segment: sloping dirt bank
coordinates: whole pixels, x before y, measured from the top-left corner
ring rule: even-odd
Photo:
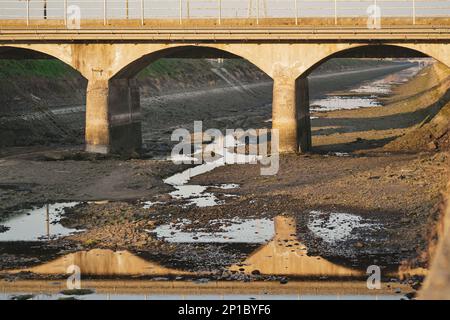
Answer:
[[[398,110],[405,113],[410,119],[411,127],[406,129],[403,136],[388,144],[383,149],[387,151],[409,151],[413,152],[429,150],[449,150],[450,146],[450,139],[449,135],[450,123],[450,72],[449,68],[441,64],[437,63],[431,67],[424,71],[416,80],[404,86],[401,90],[397,88],[397,97],[388,102],[391,110],[394,111]]]
[[[447,114],[448,110],[450,79],[450,71],[443,64],[435,63],[422,71],[408,83],[397,86],[393,95],[381,99],[383,105],[378,107],[364,108],[356,110],[344,110],[313,114],[320,117],[312,121],[313,129],[313,144],[316,151],[353,151],[358,150],[363,153],[365,149],[377,149],[383,152],[411,152],[445,150],[447,145],[446,133],[449,126]]]

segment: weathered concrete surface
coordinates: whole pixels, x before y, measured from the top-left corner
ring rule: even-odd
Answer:
[[[140,109],[139,89],[135,82],[127,79],[116,79],[112,80],[90,80],[88,84],[86,101],[86,150],[90,152],[99,153],[130,153],[139,151],[142,144]]]
[[[279,134],[279,152],[284,153],[294,153],[298,152],[298,132],[297,109],[296,86],[296,80],[285,75],[280,75],[274,78],[272,112],[272,125],[274,130],[278,130]]]

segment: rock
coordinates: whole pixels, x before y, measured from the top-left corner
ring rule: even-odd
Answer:
[[[47,161],[61,161],[65,159],[65,155],[63,153],[55,152],[46,152],[43,156],[46,162]]]
[[[411,300],[416,298],[417,294],[416,292],[411,292],[409,293],[408,293],[404,296],[408,299]]]
[[[30,300],[35,297],[33,296],[35,295],[30,294],[26,294],[24,295],[20,295],[12,296],[11,299],[12,300],[22,301],[26,300]]]
[[[415,290],[420,290],[422,286],[420,282],[416,282],[414,283],[413,283],[411,287]]]
[[[437,143],[434,141],[431,142],[427,144],[427,149],[432,150],[432,151],[437,149],[438,147]]]
[[[253,275],[260,275],[261,274],[259,270],[254,270],[250,273]]]
[[[353,245],[357,248],[363,248],[364,246],[365,245],[361,242],[358,242]]]
[[[0,233],[8,232],[7,231],[11,228],[1,225],[0,225]]]
[[[283,285],[288,283],[288,279],[287,278],[283,278],[280,280],[280,284],[284,284]]]
[[[71,296],[76,296],[89,295],[94,293],[94,291],[90,289],[73,289],[69,290],[64,290],[60,292],[62,295]]]

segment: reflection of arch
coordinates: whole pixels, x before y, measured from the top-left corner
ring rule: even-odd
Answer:
[[[160,49],[153,51],[140,50],[125,61],[123,61],[121,66],[119,66],[113,75],[113,78],[131,78],[135,76],[144,68],[148,65],[157,60],[165,57],[182,58],[239,58],[244,59],[251,63],[265,73],[268,74],[268,70],[265,70],[265,66],[253,60],[253,57],[255,53],[251,52],[246,53],[243,49],[239,52],[229,47],[225,48],[222,45],[220,49],[215,46],[206,44],[201,46],[193,45],[175,45],[168,48]]]
[[[72,265],[77,265],[83,275],[108,276],[131,276],[176,275],[185,275],[190,273],[183,271],[165,267],[155,263],[147,261],[127,251],[121,251],[115,252],[110,250],[96,249],[88,251],[82,251],[66,255],[55,260],[26,270],[38,274],[52,274],[59,275],[66,274],[68,269]],[[14,270],[10,272],[18,272],[24,270]]]
[[[364,275],[363,271],[355,269],[344,267],[321,258],[308,256],[306,247],[298,241],[296,234],[296,224],[293,218],[280,216],[275,218],[275,236],[272,240],[255,251],[242,263],[243,267],[239,265],[231,266],[229,270],[236,271],[244,269],[245,272],[251,272],[257,270],[262,274],[269,275],[287,275],[303,277],[319,277],[323,276],[336,277],[356,277]]]

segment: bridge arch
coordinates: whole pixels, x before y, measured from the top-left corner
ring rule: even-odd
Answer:
[[[334,58],[423,58],[427,57],[432,58],[450,67],[450,52],[444,52],[442,43],[436,46],[428,43],[425,47],[419,44],[382,44],[349,44],[347,48],[342,48],[327,54],[326,51],[318,54],[316,60],[310,61],[309,66],[304,72],[299,75],[299,78],[309,74],[322,64]]]
[[[122,60],[117,63],[112,73],[112,79],[128,79],[134,77],[145,67],[157,60],[165,57],[188,58],[238,58],[243,59],[249,62],[269,76],[271,76],[271,71],[268,64],[264,63],[263,60],[257,59],[257,53],[250,49],[243,46],[236,46],[224,44],[175,44],[171,45],[142,45],[138,46],[128,54],[123,56]],[[122,50],[123,46],[117,49]]]
[[[162,58],[190,58],[194,59],[239,58],[247,61],[269,77],[271,76],[262,68],[260,63],[247,59],[248,55],[244,51],[254,54],[256,52],[249,49],[234,50],[239,46],[220,44],[207,44],[203,45],[185,44],[175,44],[171,45],[161,44],[118,44],[112,46],[114,54],[108,68],[105,64],[104,76],[99,78],[90,77],[87,92],[87,104],[86,149],[91,152],[108,153],[128,153],[139,150],[142,145],[142,118],[140,104],[140,91],[136,77],[140,71],[152,63]]]
[[[0,45],[0,61],[9,60],[0,66],[1,71],[6,71],[2,84],[0,108],[0,117],[7,116],[5,124],[0,130],[1,140],[0,145],[5,147],[47,143],[63,144],[68,143],[81,143],[84,136],[83,130],[85,121],[83,106],[85,102],[85,92],[87,80],[70,62],[70,55],[66,55],[55,46],[49,47],[53,50],[45,50],[46,45],[41,48],[25,45]]]
[[[334,58],[427,58],[431,58],[450,68],[450,52],[447,45],[443,44],[391,44],[381,43],[379,44],[348,44],[348,48],[342,48],[329,54],[323,55],[326,50],[323,50],[314,61],[310,61],[310,66],[295,79],[295,83],[296,99],[294,103],[296,112],[295,117],[298,118],[297,127],[298,147],[293,145],[290,149],[298,148],[302,151],[308,151],[312,149],[311,125],[310,118],[308,86],[308,76],[321,65]]]

